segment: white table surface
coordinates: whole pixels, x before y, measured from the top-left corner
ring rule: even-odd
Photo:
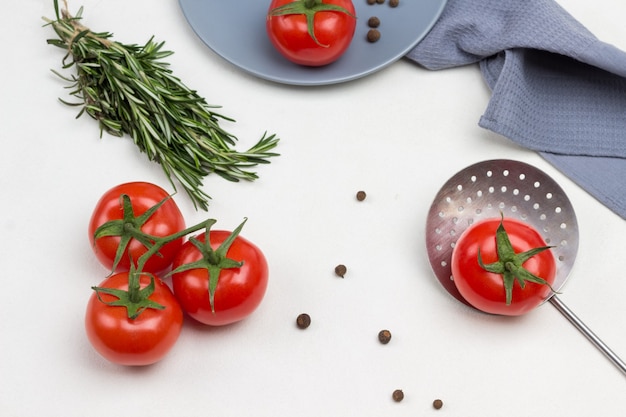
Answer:
[[[403,60],[365,79],[339,85],[315,88],[279,85],[245,74],[208,50],[186,23],[177,1],[82,0],[69,2],[72,12],[84,5],[85,24],[95,30],[113,32],[118,41],[143,44],[152,34],[176,54],[168,59],[176,75],[238,122],[223,125],[240,138],[240,150],[254,143],[266,129],[281,136],[280,157],[260,169],[258,182],[233,184],[214,176],[204,186],[213,199],[209,213],[196,212],[182,193],[175,197],[190,224],[209,216],[217,219],[219,228],[232,228],[248,216],[243,234],[264,249],[271,267],[270,285],[265,300],[253,316],[237,325],[212,330],[187,321],[177,345],[160,364],[142,368],[119,367],[104,360],[90,347],[83,330],[83,313],[92,289],[106,274],[90,251],[86,229],[91,210],[102,192],[119,183],[134,180],[151,181],[171,190],[161,170],[138,153],[129,138],[100,137],[96,123],[87,117],[75,120],[76,109],[59,104],[57,97],[68,97],[63,83],[48,70],[59,69],[63,52],[45,43],[54,34],[39,17],[53,17],[52,0],[21,0],[5,5],[0,33],[3,48],[1,134],[4,149],[0,155],[2,295],[0,306],[0,415],[8,417],[142,415],[161,416],[476,416],[622,416],[626,406],[626,377],[549,304],[516,319],[487,316],[459,304],[442,289],[430,271],[424,243],[426,212],[439,187],[459,169],[484,159],[509,158],[533,164],[555,178],[569,196],[577,212],[580,230],[579,259],[560,298],[616,352],[626,358],[625,248],[626,223],[535,154],[476,126],[490,96],[476,65],[432,73]],[[560,0],[561,4],[600,38],[626,50],[626,2],[607,0]],[[303,311],[312,315],[312,327],[302,332],[295,327],[295,317]],[[385,327],[392,331],[392,342],[384,346],[377,341],[377,332]],[[334,277],[333,268],[340,262],[349,266],[345,279]],[[396,404],[390,397],[395,388],[404,390],[405,400]],[[367,191],[367,200],[358,204],[353,195],[360,189]],[[445,402],[438,412],[431,405],[436,397]]]

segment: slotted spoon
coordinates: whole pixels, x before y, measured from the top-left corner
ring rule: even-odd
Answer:
[[[553,288],[558,292],[566,282],[574,263],[577,254],[579,237],[577,219],[573,208],[563,189],[549,176],[535,167],[518,161],[500,159],[480,162],[463,169],[448,180],[437,194],[428,213],[426,229],[426,245],[431,266],[437,278],[446,290],[459,301],[469,305],[456,288],[452,277],[450,263],[454,247],[459,236],[473,223],[483,219],[499,217],[503,214],[524,221],[540,232],[547,244],[554,246],[552,250],[557,263],[557,272]],[[547,300],[561,313],[626,375],[626,364],[573,313],[555,294],[551,293]]]

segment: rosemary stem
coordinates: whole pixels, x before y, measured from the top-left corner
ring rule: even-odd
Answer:
[[[66,0],[63,9],[59,10],[58,0],[54,0],[57,20],[43,18],[54,30],[59,38],[47,40],[49,44],[65,49],[67,53],[63,60],[64,70],[74,66],[75,72],[69,78],[54,72],[70,84],[71,94],[79,103],[64,103],[82,107],[78,115],[86,114],[98,121],[101,135],[104,131],[115,136],[129,135],[138,148],[149,160],[160,164],[173,187],[182,186],[196,207],[207,211],[210,198],[202,189],[204,178],[213,172],[230,181],[255,180],[258,175],[249,168],[269,162],[269,158],[277,156],[273,151],[279,140],[275,135],[264,134],[258,142],[246,151],[234,150],[237,138],[223,129],[220,123],[224,121],[234,122],[234,119],[215,112],[216,106],[207,104],[206,100],[176,77],[163,59],[174,53],[162,49],[164,42],[156,43],[152,37],[143,45],[125,44],[112,40],[112,34],[105,32],[94,32],[80,22],[82,18],[82,7],[74,17],[68,12]]]

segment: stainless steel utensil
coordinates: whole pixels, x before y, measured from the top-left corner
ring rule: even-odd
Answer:
[[[557,262],[557,273],[553,287],[558,292],[566,282],[577,256],[579,235],[577,219],[573,208],[563,189],[547,174],[533,166],[517,161],[500,159],[480,162],[462,170],[449,179],[436,195],[428,214],[426,229],[426,245],[431,266],[436,276],[445,289],[458,300],[469,305],[457,290],[452,277],[450,263],[453,249],[458,238],[470,225],[479,220],[502,216],[517,218],[531,225],[541,233],[547,244],[554,246],[552,250]],[[626,375],[626,364],[605,344],[552,292],[547,299],[560,312]]]

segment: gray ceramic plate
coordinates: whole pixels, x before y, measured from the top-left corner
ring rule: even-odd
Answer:
[[[351,45],[344,55],[337,61],[324,67],[305,67],[291,63],[274,50],[265,32],[265,20],[270,0],[179,0],[184,15],[196,33],[214,52],[241,69],[261,78],[281,83],[296,85],[323,85],[349,81],[374,73],[399,59],[415,46],[430,30],[442,12],[447,0],[401,0],[399,7],[393,8],[386,4],[368,5],[366,0],[353,0],[358,18],[356,33]],[[366,41],[367,21],[372,15],[380,18],[381,39],[373,44]]]

